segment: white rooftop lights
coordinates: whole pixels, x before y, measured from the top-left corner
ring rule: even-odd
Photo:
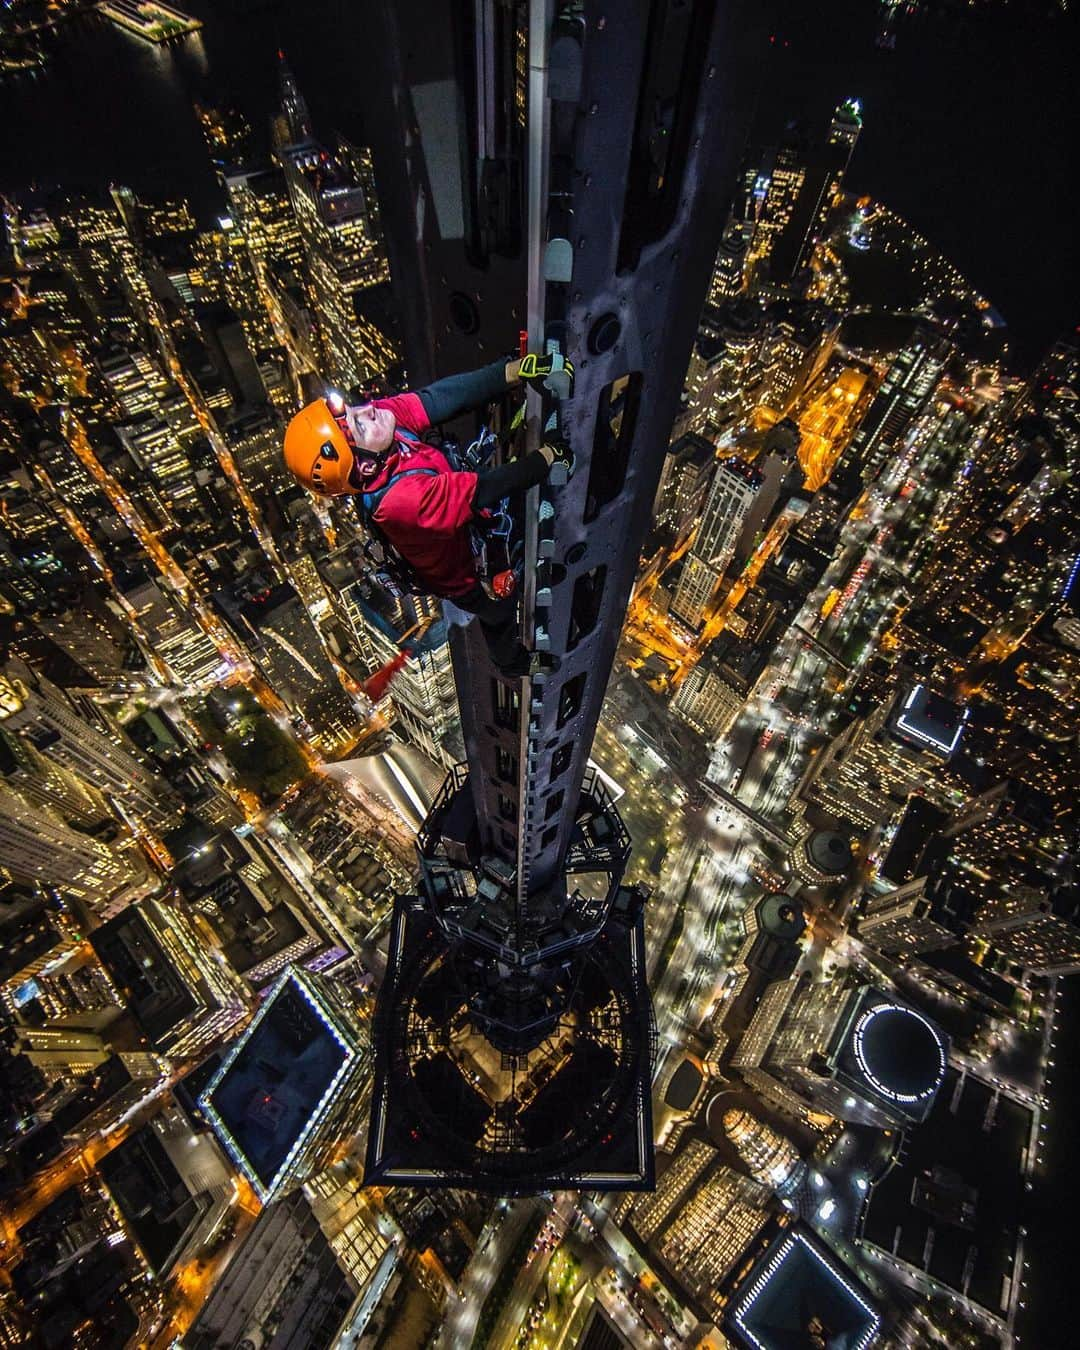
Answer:
[[[799,1232],[789,1232],[779,1243],[744,1295],[738,1299],[739,1305],[733,1316],[733,1321],[745,1338],[758,1350],[770,1350],[769,1344],[758,1337],[746,1320],[754,1304],[783,1265],[801,1246],[817,1264],[866,1313],[866,1323],[859,1331],[858,1338],[851,1341],[851,1350],[864,1350],[872,1343],[881,1327],[881,1317],[851,1281],[846,1278],[836,1264]]]
[[[861,1014],[854,1028],[853,1039],[855,1058],[864,1077],[879,1094],[893,1101],[909,1105],[925,1102],[935,1094],[945,1074],[946,1062],[945,1046],[938,1031],[928,1019],[914,1009],[883,1002],[867,1009]],[[902,1091],[881,1079],[881,1067],[873,1064],[868,1053],[867,1034],[877,1018],[890,1014],[910,1017],[922,1024],[930,1034],[937,1050],[938,1064],[927,1086],[914,1093]]]
[[[897,729],[923,744],[934,747],[945,757],[950,756],[957,747],[964,727],[970,715],[970,709],[964,708],[950,740],[943,736],[928,731],[926,725],[916,725],[907,715],[925,691],[925,686],[920,683],[912,689],[896,722]]]

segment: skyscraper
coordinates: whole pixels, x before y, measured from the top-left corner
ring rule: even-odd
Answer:
[[[179,1056],[197,1054],[225,1035],[243,1016],[247,995],[244,985],[215,950],[208,948],[204,935],[176,904],[151,898],[123,910],[91,934],[91,943],[150,1045],[159,1052]]]
[[[387,694],[395,714],[395,728],[403,738],[421,749],[433,762],[448,769],[461,762],[464,755],[456,687],[454,683],[446,622],[440,618],[431,623],[422,634],[406,643],[411,656],[392,681]],[[416,625],[412,605],[405,603],[403,615],[395,614],[396,605],[388,605],[374,593],[367,602],[357,597],[354,602],[362,623],[360,647],[372,672],[396,658],[407,632]]]
[[[200,1310],[184,1340],[191,1350],[239,1350],[254,1343],[271,1350],[302,1345],[310,1350],[326,1350],[339,1343],[363,1287],[332,1247],[316,1218],[311,1201],[299,1191],[266,1207],[229,1264],[228,1269]]]
[[[76,601],[64,610],[36,615],[35,627],[48,637],[85,671],[93,683],[110,690],[134,689],[144,685],[144,667],[134,641],[114,612],[88,587],[80,593]]]
[[[294,488],[295,484],[284,465],[281,449],[281,427],[276,417],[263,410],[250,410],[229,421],[223,429],[230,450],[245,481],[258,484],[264,493],[285,494]]]
[[[709,740],[714,740],[724,735],[732,727],[745,703],[745,694],[732,687],[706,654],[688,674],[679,687],[670,705],[672,714],[680,718]]]
[[[552,510],[523,567],[523,645],[560,664],[519,680],[494,667],[475,624],[452,631],[451,645],[469,767],[448,779],[420,831],[424,896],[397,899],[388,971],[380,992],[375,1089],[366,1173],[371,1183],[462,1185],[502,1191],[578,1184],[623,1189],[649,1186],[647,1018],[641,958],[642,892],[620,882],[631,842],[608,791],[586,765],[722,224],[706,182],[735,166],[729,126],[716,119],[713,75],[726,63],[736,84],[742,73],[709,6],[672,8],[670,22],[645,25],[630,9],[597,12],[553,41],[550,84],[529,74],[545,69],[543,24],[502,6],[484,13],[481,42],[464,39],[455,11],[431,11],[423,54],[404,33],[405,9],[384,10],[374,38],[392,58],[379,64],[370,136],[387,184],[380,203],[395,254],[409,372],[414,381],[476,365],[515,342],[520,329],[540,348],[556,323],[576,372],[569,437],[578,467],[564,488],[560,471],[541,491]],[[449,1028],[463,999],[484,1061],[499,1054],[499,1087],[453,1054],[442,1030],[421,1053],[410,1029],[421,1006]],[[646,131],[639,109],[660,107],[673,130]],[[541,1049],[557,1027],[573,1031],[552,1060]],[[523,163],[531,175],[528,195],[517,191]],[[527,93],[531,139],[521,135]],[[448,137],[463,153],[446,154]]]
[[[717,1302],[724,1312],[720,1323],[727,1341],[738,1350],[780,1350],[789,1344],[810,1345],[834,1342],[856,1350],[867,1350],[878,1341],[884,1321],[864,1284],[830,1246],[808,1225],[773,1222],[760,1231],[729,1279],[717,1290]]]
[[[262,269],[299,268],[303,264],[304,253],[299,226],[291,208],[286,181],[282,169],[266,168],[254,172],[230,174],[226,179],[232,226],[242,236],[259,282],[264,285],[266,279]]]
[[[1006,780],[971,798],[949,815],[936,810],[920,798],[911,798],[877,876],[860,906],[859,936],[871,946],[897,957],[949,947],[971,933],[987,941],[1005,961],[1022,969],[1051,974],[1071,972],[1080,964],[1080,935],[1061,819],[1049,794],[1015,780]]]
[[[744,1108],[732,1107],[724,1112],[722,1122],[724,1133],[738,1151],[756,1181],[771,1188],[782,1200],[794,1193],[805,1179],[807,1168],[795,1146],[789,1140]]]
[[[186,1261],[195,1261],[197,1254],[226,1220],[234,1194],[230,1172],[210,1133],[195,1134],[183,1113],[175,1106],[169,1106],[149,1125],[144,1125],[120,1143],[98,1166],[113,1200],[154,1274],[162,1279]]]
[[[753,180],[749,213],[754,222],[753,254],[755,259],[768,258],[770,280],[776,287],[791,281],[807,268],[832,202],[840,190],[863,122],[859,100],[850,98],[838,106],[824,140],[804,136],[792,129],[782,144],[766,153]]]
[[[839,819],[867,828],[899,813],[910,795],[917,792],[942,805],[957,801],[961,794],[946,772],[949,760],[959,746],[968,717],[968,710],[917,683],[902,685],[894,698],[854,721],[812,760],[795,795],[823,807]]]
[[[722,1164],[698,1182],[660,1240],[653,1243],[662,1260],[703,1309],[714,1317],[719,1308],[716,1292],[719,1283],[732,1269],[765,1222],[768,1191],[759,1181],[749,1178]]]
[[[736,456],[729,456],[719,462],[702,514],[700,525],[692,547],[692,552],[712,566],[722,571],[732,556],[734,544],[742,518],[760,484],[760,477],[750,464]]]
[[[654,505],[654,526],[665,527],[673,532],[677,540],[685,537],[699,516],[709,488],[716,455],[715,448],[711,442],[700,436],[689,433],[678,438],[669,448]]]
[[[709,563],[692,551],[685,557],[671,603],[671,614],[693,632],[701,629],[712,601],[718,590],[723,573],[721,569]]]
[[[860,909],[858,928],[858,937],[870,947],[904,961],[917,954],[954,946],[959,936],[936,918],[930,878],[922,875],[901,885],[865,896]]]
[[[345,984],[291,967],[280,976],[247,1029],[234,1045],[199,1100],[220,1141],[265,1203],[292,1190],[323,1165],[360,1125],[362,1100],[370,1088],[368,1033],[354,995]]]
[[[685,378],[687,401],[684,426],[687,431],[711,438],[728,431],[756,405],[760,368],[757,360],[764,329],[764,319],[759,305],[745,298],[737,298],[716,309],[705,307]]]
[[[16,879],[32,882],[44,877],[57,879],[71,898],[84,904],[89,912],[106,914],[114,902],[122,905],[135,896],[147,880],[145,870],[105,843],[72,829],[49,811],[29,804],[19,793],[0,782],[0,843],[3,847],[4,865]]]
[[[845,463],[851,463],[866,481],[874,479],[903,442],[904,438],[933,395],[952,350],[950,343],[921,322],[895,357],[870,407],[855,433],[845,456]]]
[[[948,1042],[938,1028],[921,1013],[889,995],[844,977],[818,981],[809,972],[770,987],[760,1004],[732,1061],[751,1085],[791,1113],[822,1125],[827,1117],[888,1127],[919,1122],[928,1115],[946,1071]]]
[[[294,588],[286,583],[261,592],[242,604],[242,618],[259,644],[253,650],[272,687],[288,706],[301,714],[310,726],[314,739],[327,747],[338,749],[354,734],[358,723],[358,715],[330,660],[317,630]]]
[[[708,299],[710,304],[718,305],[739,295],[745,289],[745,265],[750,233],[749,229],[739,221],[730,218],[725,227],[717,253],[710,285]]]
[[[288,66],[282,65],[283,115],[275,136],[275,153],[285,175],[290,201],[300,229],[324,358],[324,373],[331,381],[347,389],[384,370],[395,351],[385,336],[379,350],[363,318],[364,293],[389,279],[389,269],[381,239],[378,214],[373,197],[373,179],[367,152],[343,145],[331,154],[314,139],[310,118]]]
[[[120,580],[120,587],[138,622],[140,631],[146,635],[146,654],[164,663],[177,684],[198,686],[215,683],[227,669],[220,652],[189,610],[146,573],[131,575]]]
[[[134,746],[124,747],[119,728],[109,728],[105,713],[96,708],[96,721],[92,722],[87,709],[82,716],[57,687],[21,662],[7,663],[6,696],[0,717],[4,730],[29,740],[42,754],[66,768],[147,827],[160,831],[177,822],[182,804],[174,790],[142,761]]]
[[[717,1150],[709,1143],[693,1137],[674,1157],[659,1179],[653,1192],[633,1200],[630,1210],[630,1220],[634,1229],[643,1241],[649,1243],[660,1237],[696,1189],[707,1172],[718,1160]]]
[[[719,461],[702,513],[699,527],[683,566],[683,570],[672,601],[672,612],[692,630],[700,628],[726,568],[733,557],[743,521],[762,482],[761,474],[737,455]]]
[[[834,311],[812,306],[779,305],[770,310],[770,322],[761,347],[762,380],[758,392],[758,400],[781,414],[787,413],[798,396],[810,387],[825,367],[834,348],[839,331],[839,317]]]
[[[1019,880],[1010,880],[980,907],[972,928],[976,935],[986,938],[1001,955],[1019,967],[1045,975],[1064,975],[1080,972],[1080,906],[1074,885],[1067,880],[1046,878],[1041,885],[1026,884]]]
[[[47,757],[30,738],[17,736],[5,730],[0,722],[0,761],[7,784],[29,804],[53,813],[67,824],[87,834],[104,837],[115,834],[115,822],[102,791],[56,761]],[[0,686],[0,703],[5,698]]]
[[[831,120],[828,135],[828,142],[830,146],[842,147],[847,153],[842,162],[841,172],[845,172],[849,166],[851,157],[857,144],[862,127],[862,113],[861,100],[850,96],[838,105]]]

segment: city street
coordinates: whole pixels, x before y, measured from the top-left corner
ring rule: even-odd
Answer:
[[[454,1350],[471,1344],[484,1303],[497,1277],[523,1229],[536,1212],[536,1201],[530,1198],[511,1201],[498,1201],[493,1219],[484,1229],[460,1282],[461,1299],[449,1301],[434,1350]]]
[[[1075,747],[1080,739],[1080,331],[1070,313],[1075,7],[848,0],[763,24],[751,5],[400,5],[196,4],[194,14],[140,0],[6,0],[0,17],[0,99],[11,134],[0,148],[0,755],[0,1345],[237,1350],[666,1350],[888,1343],[891,1350],[1053,1350],[1077,1340],[1065,1307],[1078,1199],[1070,1182],[1080,973]]]

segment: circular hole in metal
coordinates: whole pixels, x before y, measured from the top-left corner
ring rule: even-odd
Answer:
[[[612,313],[606,313],[598,318],[592,326],[588,334],[587,343],[589,349],[595,356],[609,351],[617,342],[621,334],[621,324],[616,315]]]
[[[452,323],[462,334],[471,335],[478,331],[480,324],[479,310],[474,301],[466,295],[460,292],[453,292],[449,298],[449,312]]]
[[[587,545],[583,542],[578,542],[571,547],[566,554],[565,561],[567,566],[573,566],[584,557]]]

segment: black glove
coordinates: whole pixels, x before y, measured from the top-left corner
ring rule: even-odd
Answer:
[[[551,470],[555,470],[556,466],[565,466],[565,478],[560,474],[551,475],[557,486],[559,481],[564,482],[572,476],[575,462],[573,453],[570,445],[564,438],[556,434],[547,434],[542,447],[552,452]]]
[[[519,375],[521,380],[539,392],[548,391],[559,399],[572,397],[574,384],[574,368],[572,363],[560,353],[528,353],[520,360]]]

